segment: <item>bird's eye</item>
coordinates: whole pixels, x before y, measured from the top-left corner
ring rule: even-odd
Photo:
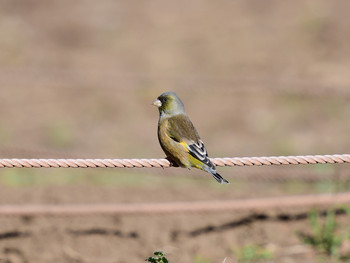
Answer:
[[[166,98],[165,96],[163,99],[163,102],[167,102],[168,100],[167,96]]]

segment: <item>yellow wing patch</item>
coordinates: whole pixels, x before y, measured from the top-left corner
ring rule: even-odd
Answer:
[[[181,145],[183,145],[186,151],[189,152],[188,145],[186,142],[180,142]]]
[[[203,170],[203,162],[202,162],[199,160],[195,158],[190,154],[188,154],[188,157],[190,161],[191,166],[199,169]],[[190,151],[187,143],[183,141],[179,143],[184,146],[185,150],[189,153],[190,153]]]
[[[189,159],[192,167],[193,167],[203,170],[203,163],[197,159],[193,157],[193,156],[189,154]]]

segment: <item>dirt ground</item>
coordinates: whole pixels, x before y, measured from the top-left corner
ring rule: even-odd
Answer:
[[[156,137],[158,111],[149,104],[162,92],[172,90],[178,93],[206,145],[211,157],[258,156],[349,153],[350,73],[349,1],[294,1],[260,0],[184,1],[86,1],[6,0],[0,3],[0,158],[164,158]],[[114,216],[28,217],[0,217],[0,263],[89,262],[142,262],[156,250],[165,250],[171,262],[192,263],[223,263],[250,262],[255,261],[293,263],[331,262],[300,241],[299,232],[310,233],[311,228],[306,216],[310,208],[267,211],[258,215],[250,212],[228,213]],[[302,166],[219,168],[220,173],[232,183],[227,186],[218,185],[208,174],[180,169],[0,169],[0,205],[131,203],[237,199],[340,192],[349,191],[349,165],[308,165]],[[349,215],[337,215],[339,234],[345,234],[349,227]],[[249,244],[262,254],[250,261],[242,255]],[[349,252],[348,239],[340,249]]]
[[[131,215],[44,216],[0,217],[0,257],[5,262],[17,263],[28,262],[142,262],[156,250],[161,250],[167,253],[170,262],[223,262],[226,257],[226,262],[318,262],[331,260],[301,242],[300,234],[311,234],[312,229],[307,218],[310,207],[294,209],[280,207],[281,209],[256,213],[250,211],[235,213],[226,212],[206,213],[190,213]],[[251,192],[255,192],[255,197],[264,196],[279,196],[284,193],[290,195],[299,194],[300,186],[306,183],[291,183],[257,180],[256,183],[237,181],[232,178],[230,187],[223,187],[207,176],[194,175],[187,178],[172,174],[167,175],[137,174],[125,175],[121,172],[114,175],[114,171],[108,171],[109,176],[117,176],[115,180],[109,179],[107,184],[96,183],[87,178],[78,183],[41,185],[37,183],[23,187],[1,186],[0,199],[2,204],[73,204],[173,202],[184,201],[241,199],[252,197]],[[250,245],[263,249],[269,256],[265,259],[261,256],[255,260],[245,261],[242,255],[244,248]],[[349,227],[349,215],[342,214],[337,216],[338,232],[344,234]],[[131,181],[140,176],[140,185],[123,185],[120,180],[124,176],[129,176]],[[308,183],[306,193],[318,193],[322,183]],[[98,177],[99,172],[85,176]],[[346,241],[343,250],[348,251]],[[73,171],[71,177],[78,176]]]

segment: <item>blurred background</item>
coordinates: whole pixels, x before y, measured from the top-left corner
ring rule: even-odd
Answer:
[[[164,158],[156,136],[158,112],[150,103],[164,91],[175,91],[183,101],[187,111],[205,143],[211,157],[225,157],[348,153],[350,146],[350,100],[349,1],[283,1],[271,0],[227,1],[82,1],[0,0],[0,158]],[[227,256],[234,262],[245,262],[239,256],[245,245],[252,245],[269,252],[272,257],[253,259],[271,262],[319,262],[315,251],[301,243],[295,232],[308,227],[307,220],[291,223],[277,222],[231,229],[194,237],[185,235],[173,239],[174,233],[185,233],[201,226],[226,224],[247,214],[223,214],[160,216],[76,217],[0,218],[0,232],[23,231],[30,235],[0,239],[0,259],[6,256],[12,262],[141,262],[156,249],[167,251],[172,262],[194,262],[198,263],[221,262]],[[218,185],[209,175],[199,171],[178,169],[0,169],[0,204],[122,203],[235,199],[318,193],[330,193],[349,190],[347,165],[311,165],[307,166],[219,168],[219,172],[232,183],[228,186]],[[102,229],[107,230],[79,236],[74,230]],[[291,253],[289,249],[302,245],[301,253]],[[122,235],[111,235],[112,231],[121,231]]]

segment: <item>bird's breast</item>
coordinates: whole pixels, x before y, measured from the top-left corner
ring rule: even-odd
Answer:
[[[181,143],[174,140],[170,137],[169,132],[169,125],[167,120],[165,119],[160,122],[158,126],[158,136],[159,142],[162,148],[166,155],[180,166],[183,167],[190,167],[189,159],[189,155],[187,149]]]

